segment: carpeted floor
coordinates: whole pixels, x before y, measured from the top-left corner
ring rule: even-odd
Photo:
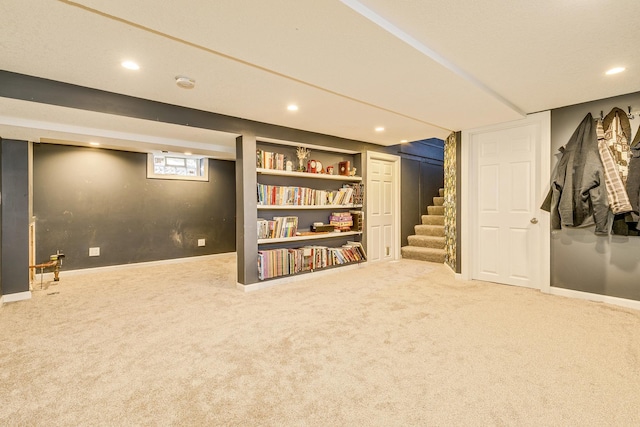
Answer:
[[[408,260],[378,264],[248,293],[235,289],[235,256],[231,254],[208,259],[153,267],[135,267],[102,274],[61,275],[61,282],[35,291],[30,301],[6,304],[0,310],[0,425],[59,426],[101,425],[348,426],[430,426],[473,425],[522,426],[640,426],[640,312],[607,305],[541,294],[534,290],[477,282],[456,281],[445,266]]]

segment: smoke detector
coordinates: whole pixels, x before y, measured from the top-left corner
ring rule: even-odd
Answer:
[[[195,85],[195,80],[191,78],[184,76],[176,76],[175,79],[178,86],[185,89],[192,89]]]

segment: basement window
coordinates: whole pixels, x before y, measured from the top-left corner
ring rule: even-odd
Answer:
[[[152,179],[167,179],[180,180],[203,181],[208,181],[208,167],[209,163],[207,157],[201,157],[163,153],[159,154],[149,152],[147,164],[147,178]]]

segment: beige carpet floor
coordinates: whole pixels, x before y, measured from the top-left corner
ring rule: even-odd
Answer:
[[[235,255],[154,267],[135,267],[107,273],[76,275],[61,273],[61,282],[35,291],[30,301],[6,304],[0,310],[0,425],[50,426],[131,425],[241,426],[635,426],[640,425],[640,312],[597,303],[546,295],[533,290],[479,282],[456,281],[445,266],[409,260],[378,264],[248,293],[235,289]]]

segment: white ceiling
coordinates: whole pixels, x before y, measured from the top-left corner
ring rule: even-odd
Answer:
[[[176,2],[153,0],[81,0],[77,1],[3,0],[0,4],[0,69],[253,120],[385,145],[433,137],[443,138],[453,130],[462,130],[517,119],[529,113],[640,90],[640,56],[636,47],[640,41],[640,25],[633,20],[640,15],[639,0],[542,0],[527,2],[504,0],[463,1],[391,0],[183,0]],[[141,141],[140,150],[158,146],[180,150],[189,146],[222,158],[233,158],[235,135],[89,112],[0,98],[0,137],[69,140],[81,143],[100,135],[111,147],[130,147]],[[190,91],[178,88],[173,81],[178,74],[196,79],[196,87]],[[142,65],[139,71],[124,70],[119,63],[130,58]],[[612,66],[626,66],[627,72],[613,76],[603,75]],[[299,112],[289,113],[285,107],[292,102],[300,106]],[[385,132],[374,132],[375,126],[385,126]]]

